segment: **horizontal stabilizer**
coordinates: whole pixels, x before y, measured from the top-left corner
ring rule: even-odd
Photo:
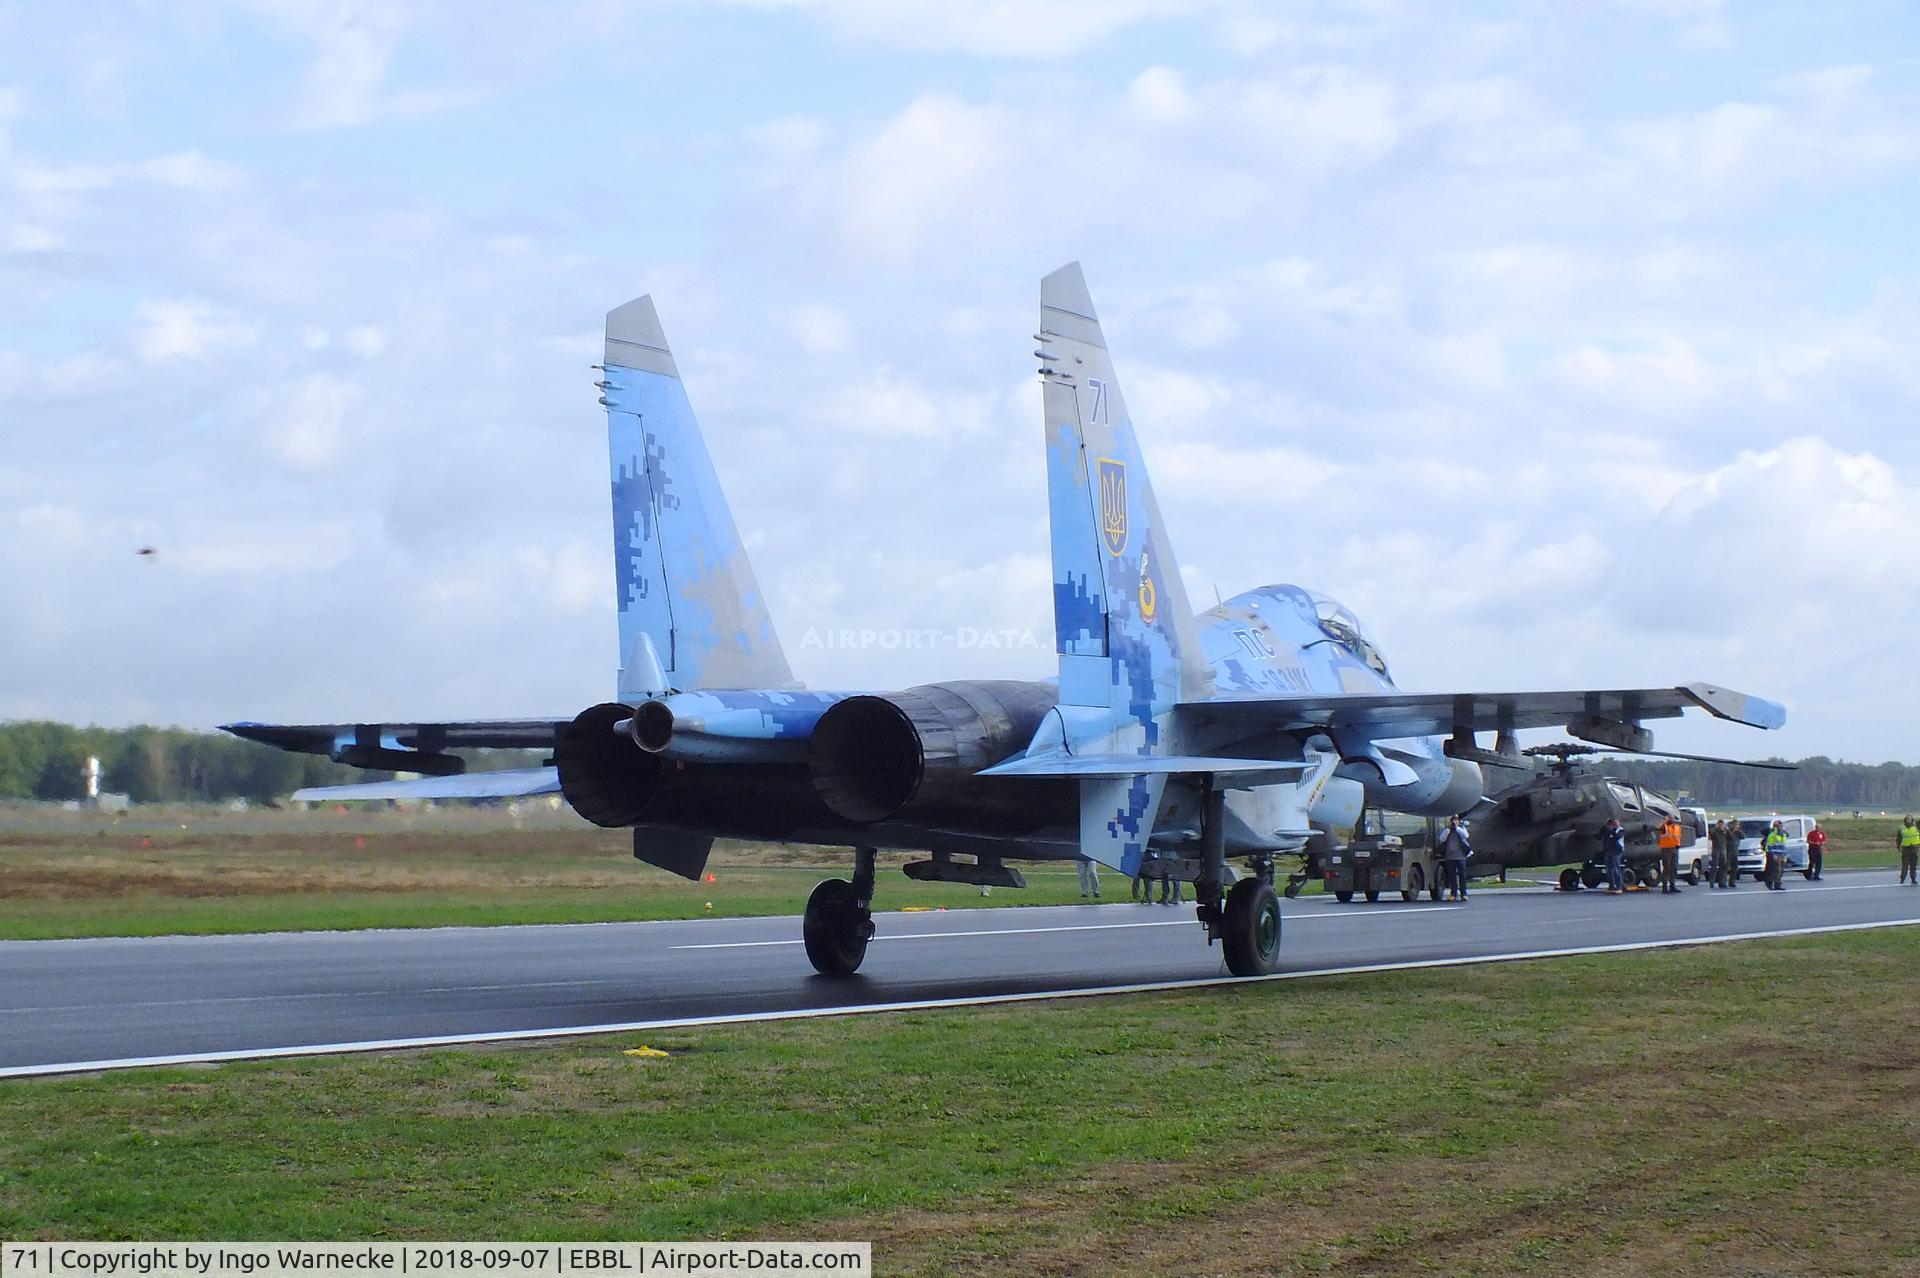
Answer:
[[[406,799],[472,799],[520,797],[560,792],[557,770],[552,767],[482,772],[450,776],[302,788],[291,796],[296,801],[340,801]]]
[[[1161,756],[1118,754],[1024,756],[981,771],[978,775],[992,777],[1061,778],[1119,778],[1153,774],[1256,774],[1273,778],[1294,778],[1308,771],[1312,765],[1296,761],[1227,758],[1210,756]]]

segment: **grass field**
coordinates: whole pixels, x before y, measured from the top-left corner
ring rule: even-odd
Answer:
[[[1920,936],[1905,929],[1813,939],[1013,1007],[683,1032],[649,1039],[668,1059],[627,1058],[630,1037],[528,1047],[279,1062],[0,1085],[0,1237],[275,1238],[873,1238],[882,1273],[973,1274],[1910,1274],[1920,1270],[1920,984],[1913,980]]]
[[[632,860],[628,835],[584,825],[563,812],[512,818],[500,811],[230,813],[183,809],[142,812],[114,821],[80,814],[0,812],[0,939],[628,920],[798,913],[818,879],[845,875],[851,858],[828,849],[719,843],[709,867],[715,882],[692,883]],[[965,885],[915,883],[897,872],[907,856],[882,857],[879,904],[883,909],[1055,904],[1079,900],[1076,874],[1067,866],[1025,866],[1029,890],[998,889],[986,899]],[[1832,866],[1893,865],[1890,821],[1835,821]],[[1128,882],[1110,871],[1102,876],[1107,896],[1126,897]],[[1528,871],[1526,876],[1550,882],[1552,871]]]

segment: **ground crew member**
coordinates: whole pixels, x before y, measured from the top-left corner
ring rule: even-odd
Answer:
[[[1827,839],[1827,834],[1823,828],[1815,824],[1807,836],[1810,877],[1816,881],[1821,879],[1824,859],[1824,849]]]
[[[1443,881],[1448,891],[1448,901],[1466,902],[1467,896],[1467,862],[1472,853],[1465,826],[1457,815],[1449,817],[1447,828],[1440,835],[1437,846],[1442,856]]]
[[[1729,849],[1729,823],[1724,818],[1716,821],[1709,831],[1713,855],[1710,882],[1713,887],[1722,888],[1731,885],[1728,867],[1734,855]]]
[[[1144,851],[1131,884],[1131,892],[1133,899],[1144,904],[1152,904],[1152,880],[1157,876],[1152,863],[1158,860],[1158,853],[1150,848]]]
[[[1776,818],[1762,840],[1765,857],[1765,879],[1767,887],[1772,890],[1784,890],[1783,876],[1786,838],[1782,822]]]
[[[1658,838],[1658,845],[1660,852],[1660,871],[1661,893],[1672,894],[1680,891],[1677,883],[1678,859],[1682,835],[1682,829],[1677,818],[1669,817],[1662,826]]]
[[[1624,879],[1624,862],[1626,850],[1626,834],[1618,818],[1609,818],[1603,831],[1601,840],[1608,878],[1607,894],[1620,894],[1625,890]]]
[[[1174,877],[1170,866],[1163,865],[1161,871],[1161,882],[1160,903],[1164,905],[1181,903],[1183,896],[1181,881]]]
[[[1100,897],[1099,881],[1096,863],[1089,858],[1084,857],[1079,860],[1078,867],[1080,893],[1083,899],[1090,895],[1096,899]]]
[[[1896,835],[1896,840],[1900,855],[1900,883],[1912,883],[1920,886],[1920,824],[1916,824],[1916,817],[1909,815]]]

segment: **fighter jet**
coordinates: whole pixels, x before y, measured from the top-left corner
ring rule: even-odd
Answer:
[[[852,874],[816,886],[802,920],[806,953],[819,972],[845,976],[860,967],[872,934],[877,850],[925,852],[903,868],[912,879],[1020,887],[1025,881],[1009,861],[1094,861],[1132,876],[1152,850],[1157,872],[1194,884],[1200,928],[1238,976],[1275,972],[1282,945],[1274,858],[1353,825],[1365,804],[1413,814],[1462,813],[1483,798],[1482,764],[1515,765],[1518,730],[1550,726],[1617,749],[1648,749],[1646,722],[1697,709],[1760,729],[1782,725],[1782,706],[1708,684],[1553,692],[1402,692],[1362,621],[1333,598],[1296,585],[1263,585],[1194,614],[1096,312],[1077,262],[1043,279],[1037,343],[1049,495],[1057,676],[1039,681],[957,680],[880,693],[807,691],[794,681],[651,299],[642,296],[607,315],[601,401],[607,411],[621,664],[614,699],[567,716],[525,721],[228,726],[231,733],[359,766],[427,774],[422,779],[300,791],[296,799],[561,793],[579,815],[601,826],[632,828],[637,859],[697,880],[717,836],[852,847]],[[451,750],[478,746],[550,747],[552,767],[474,775]]]

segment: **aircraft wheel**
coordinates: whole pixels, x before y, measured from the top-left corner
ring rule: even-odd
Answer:
[[[857,907],[853,883],[842,879],[829,879],[818,884],[808,899],[803,920],[804,946],[809,959],[818,972],[829,976],[849,976],[859,968],[874,930],[869,911]]]
[[[1234,884],[1227,897],[1223,923],[1223,946],[1229,970],[1236,976],[1255,976],[1271,974],[1277,970],[1282,928],[1279,899],[1271,886],[1257,879],[1247,879]]]
[[[1580,873],[1580,881],[1583,887],[1590,889],[1597,889],[1605,879],[1602,873],[1596,868],[1583,868]]]
[[[1414,902],[1424,887],[1424,869],[1417,864],[1409,868],[1405,881],[1406,886],[1402,888],[1401,895],[1403,902]]]
[[[1580,871],[1572,866],[1562,870],[1559,876],[1559,887],[1561,891],[1570,893],[1580,890],[1582,885]]]
[[[1364,894],[1366,902],[1371,903],[1376,903],[1379,901],[1381,894],[1379,890],[1367,890]]]
[[[1354,893],[1350,890],[1340,890],[1335,892],[1336,900],[1340,903],[1351,903]]]

